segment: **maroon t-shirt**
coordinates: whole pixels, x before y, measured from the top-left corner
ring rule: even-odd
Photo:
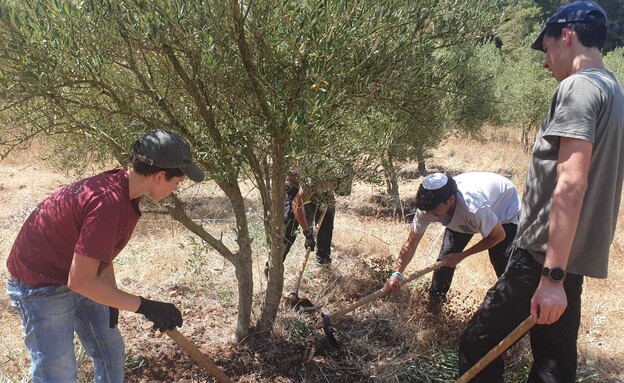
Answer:
[[[54,284],[62,285],[67,284],[68,276],[74,253],[78,253],[101,261],[98,273],[111,263],[128,242],[141,214],[139,208],[139,199],[130,200],[128,174],[125,169],[115,169],[77,182],[62,188],[47,198],[31,213],[18,234],[7,261],[7,267],[12,276],[32,287]]]

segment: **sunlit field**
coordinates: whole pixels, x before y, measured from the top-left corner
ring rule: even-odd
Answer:
[[[451,288],[450,297],[440,316],[435,317],[425,311],[429,274],[404,287],[398,295],[379,299],[347,315],[335,324],[340,350],[330,348],[319,325],[318,315],[300,314],[285,304],[280,310],[273,334],[263,334],[239,345],[233,343],[236,317],[237,292],[234,267],[168,216],[151,212],[156,208],[145,205],[145,213],[130,243],[115,262],[118,283],[124,290],[150,298],[173,302],[181,308],[185,323],[180,330],[236,382],[453,382],[457,377],[457,336],[496,279],[486,253],[476,254],[460,264]],[[308,261],[299,292],[324,312],[331,313],[382,287],[393,268],[399,249],[407,237],[409,226],[406,219],[394,219],[383,202],[383,186],[355,183],[351,196],[338,198],[331,268],[323,269]],[[622,214],[611,252],[610,276],[607,280],[586,279],[579,342],[578,382],[624,382],[624,305],[621,291],[624,269],[624,218]],[[0,262],[4,273],[6,257],[21,225],[36,204],[56,189],[81,177],[53,169],[39,158],[42,147],[35,145],[0,163]],[[519,132],[512,129],[488,127],[477,137],[450,137],[431,153],[426,165],[429,172],[440,171],[456,174],[468,171],[487,171],[499,173],[511,179],[522,193],[529,155],[522,150]],[[152,332],[150,324],[139,315],[123,312],[120,318],[120,328],[126,341],[127,382],[213,382],[212,377],[164,335]],[[234,223],[228,201],[211,181],[199,185],[185,184],[179,194],[184,201],[193,200],[192,213],[211,232],[233,246],[235,241]],[[0,294],[0,383],[28,381],[29,356],[23,344],[19,318],[11,307],[5,294]],[[266,282],[262,269],[268,255],[263,239],[259,198],[251,185],[247,185],[247,201],[254,240],[254,314],[258,316]],[[434,224],[429,229],[405,274],[416,272],[434,263],[440,246],[442,227]],[[511,349],[506,357],[508,382],[524,381],[530,360],[529,344],[525,338]],[[407,212],[422,178],[415,164],[402,164],[401,193]],[[292,289],[303,262],[304,246],[300,235],[285,263],[285,291]],[[81,348],[77,347],[81,382],[92,381],[90,361]],[[84,177],[103,170],[86,166]]]

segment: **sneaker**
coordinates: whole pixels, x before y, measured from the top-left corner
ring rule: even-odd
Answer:
[[[428,303],[426,307],[426,311],[435,315],[440,314],[442,309],[443,301],[443,300],[435,298],[431,298]]]
[[[317,258],[316,263],[316,264],[320,266],[327,265],[327,266],[331,265],[331,258]]]

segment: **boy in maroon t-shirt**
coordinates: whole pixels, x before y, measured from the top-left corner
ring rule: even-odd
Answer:
[[[165,331],[182,325],[182,314],[173,304],[149,300],[123,291],[116,287],[113,260],[127,244],[141,214],[139,207],[140,197],[146,194],[158,201],[175,191],[186,176],[198,183],[204,179],[204,173],[193,161],[188,143],[173,131],[153,130],[142,135],[134,144],[129,168],[111,170],[64,187],[47,198],[33,211],[20,230],[7,261],[8,276],[7,289],[12,305],[19,311],[25,334],[25,341],[32,359],[31,373],[33,382],[61,382],[76,381],[76,364],[73,341],[75,332],[87,352],[94,361],[95,382],[124,382],[124,345],[119,331],[116,327],[119,309],[140,313],[154,323],[154,329]]]

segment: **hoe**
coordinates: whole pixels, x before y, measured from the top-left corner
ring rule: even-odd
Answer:
[[[329,343],[334,347],[339,348],[340,346],[331,330],[331,325],[348,313],[368,303],[373,301],[382,296],[386,295],[388,292],[385,285],[383,288],[362,298],[349,306],[329,315],[323,313],[321,314],[322,318],[323,330]],[[445,260],[441,260],[430,266],[411,275],[400,282],[401,286],[406,284],[447,264]]]
[[[484,368],[528,332],[535,324],[532,317],[530,315],[498,344],[490,350],[487,354],[460,377],[455,383],[467,383],[472,379]]]
[[[219,383],[232,383],[232,382],[217,365],[176,329],[165,331],[165,333],[177,344],[194,360],[207,370]]]

